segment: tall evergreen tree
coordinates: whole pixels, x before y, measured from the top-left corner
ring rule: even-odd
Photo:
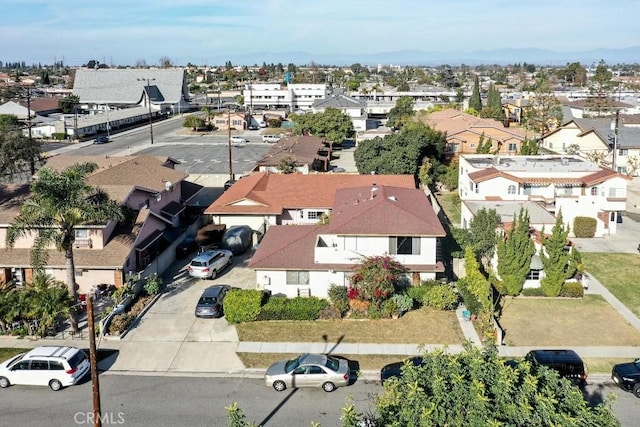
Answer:
[[[565,280],[573,276],[576,270],[575,264],[571,262],[572,258],[571,253],[566,249],[568,240],[569,227],[565,227],[561,211],[559,212],[550,237],[544,236],[544,227],[542,231],[542,240],[543,250],[541,254],[541,258],[544,268],[545,276],[541,280],[541,285],[543,293],[547,296],[554,297],[559,295]]]
[[[478,75],[476,74],[474,78],[474,84],[471,96],[469,100],[469,108],[471,108],[478,112],[482,111],[482,104],[480,92],[480,87]]]
[[[498,243],[497,249],[498,257],[498,273],[503,283],[508,295],[517,296],[522,290],[523,285],[530,270],[531,259],[535,252],[535,246],[530,237],[530,220],[528,212],[521,208],[516,221],[515,215],[510,229],[502,239]]]
[[[590,108],[592,115],[599,117],[604,115],[611,114],[612,110],[614,106],[614,102],[611,96],[615,86],[615,83],[612,79],[612,73],[609,71],[605,62],[602,59],[597,66],[594,75],[589,80],[589,90],[590,94],[586,101],[586,106]]]
[[[477,255],[482,262],[486,269],[490,260],[494,254],[498,238],[497,229],[501,223],[501,219],[498,213],[493,209],[487,209],[483,208],[478,211],[471,220],[469,225],[470,235],[470,243],[472,244]]]

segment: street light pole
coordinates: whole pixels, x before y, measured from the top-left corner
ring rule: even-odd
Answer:
[[[150,133],[150,137],[151,145],[154,143],[153,138],[152,115],[151,105],[150,84],[150,80],[154,80],[156,79],[143,78],[137,80],[142,81],[146,81],[146,92],[148,105]]]
[[[613,151],[612,168],[616,173],[617,171],[617,150],[619,134],[619,117],[620,109],[616,110],[616,111],[614,127],[614,142]]]

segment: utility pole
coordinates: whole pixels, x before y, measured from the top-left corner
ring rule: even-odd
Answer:
[[[89,334],[90,369],[91,371],[93,403],[93,411],[94,427],[102,427],[101,412],[100,394],[99,385],[99,379],[97,363],[95,336],[95,327],[93,307],[93,297],[90,292],[86,297],[87,309],[87,315]]]
[[[231,116],[230,114],[231,108],[229,105],[227,109],[228,115],[228,159],[229,177],[229,181],[233,181],[232,159],[231,133]]]
[[[143,78],[137,80],[142,81],[146,81],[146,92],[148,105],[150,133],[150,140],[152,146],[154,142],[153,137],[152,116],[151,104],[150,85],[150,80],[154,80],[156,79]]]
[[[27,86],[27,101],[28,115],[27,119],[28,133],[30,151],[33,146],[32,131],[31,113],[30,102],[31,98],[30,93],[30,86]],[[31,176],[35,175],[35,161],[32,153],[30,156],[30,168]]]
[[[620,111],[619,108],[616,112],[615,120],[614,125],[614,140],[613,153],[612,168],[616,173],[617,171],[617,150],[619,134],[619,115]]]

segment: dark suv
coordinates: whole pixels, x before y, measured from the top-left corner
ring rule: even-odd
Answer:
[[[635,361],[627,363],[617,364],[613,366],[612,373],[612,379],[618,386],[627,391],[631,391],[636,397],[640,398],[640,359],[636,359]]]
[[[582,387],[586,385],[587,373],[584,363],[578,354],[572,350],[532,350],[525,356],[525,360],[529,361],[534,367],[543,366],[557,371],[562,378],[566,378],[573,383]]]

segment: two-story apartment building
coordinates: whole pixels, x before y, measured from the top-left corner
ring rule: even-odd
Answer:
[[[74,247],[75,275],[80,293],[88,293],[96,284],[109,284],[120,286],[128,273],[138,273],[143,271],[167,249],[172,246],[190,221],[186,213],[189,202],[202,187],[184,180],[188,175],[174,169],[175,161],[169,158],[142,156],[107,157],[101,156],[65,156],[61,155],[48,159],[47,166],[60,171],[73,164],[87,162],[95,163],[99,168],[86,179],[89,185],[103,189],[111,199],[121,204],[130,213],[122,224],[112,221],[105,224],[86,224],[76,227]],[[0,187],[0,281],[11,280],[21,283],[31,280],[33,272],[30,262],[30,254],[35,236],[34,232],[18,240],[12,249],[6,248],[6,232],[13,219],[19,214],[22,201],[29,197],[29,185]],[[44,272],[66,282],[66,266],[64,255],[53,247],[49,249],[49,260]]]
[[[420,189],[374,185],[365,187],[343,188],[336,191],[329,225],[278,225],[270,227],[248,266],[255,270],[257,287],[290,297],[305,295],[326,298],[329,287],[333,284],[348,286],[353,271],[365,256],[390,255],[409,269],[408,278],[414,282],[436,278],[438,274],[444,272],[444,266],[437,256],[438,239],[446,234],[426,194]]]
[[[288,107],[292,113],[298,110],[310,110],[312,105],[317,100],[323,99],[327,96],[328,90],[326,84],[300,83],[294,84],[290,83],[284,87],[277,83],[263,83],[259,84],[252,84],[246,85],[243,91],[244,103],[245,108],[259,109],[278,108],[283,108]]]
[[[346,174],[277,174],[266,172],[257,172],[240,179],[209,206],[204,213],[211,222],[218,224],[226,224],[228,228],[233,225],[247,225],[256,231],[262,232],[274,225],[297,224],[316,224],[323,214],[329,214],[334,204],[334,197],[337,189],[381,185],[406,188],[416,188],[414,176],[408,175],[368,175]]]
[[[534,201],[539,203],[554,215],[561,210],[566,224],[572,227],[574,218],[578,216],[587,216],[597,219],[596,237],[615,233],[617,223],[622,221],[622,214],[626,209],[627,183],[630,178],[605,167],[594,164],[578,156],[515,156],[465,155],[460,157],[459,174],[459,195],[462,201],[490,200],[521,201]],[[468,218],[463,218],[461,226],[465,229]]]
[[[363,131],[373,127],[373,120],[370,126],[368,124],[368,116],[366,102],[349,96],[342,93],[334,93],[323,99],[316,100],[311,107],[312,112],[315,113],[323,112],[330,108],[338,109],[344,114],[350,117],[355,131]]]

